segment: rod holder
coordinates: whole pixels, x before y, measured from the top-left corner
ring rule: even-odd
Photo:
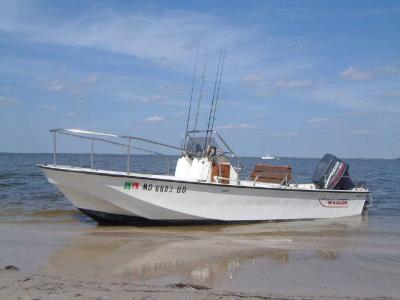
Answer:
[[[56,133],[54,130],[53,135],[53,164],[56,165],[56,156],[57,148],[56,137]]]

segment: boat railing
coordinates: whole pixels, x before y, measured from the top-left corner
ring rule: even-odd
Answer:
[[[292,182],[293,178],[290,178],[289,174],[286,174],[282,181],[279,184],[282,186],[287,186]],[[264,172],[260,172],[254,179],[253,182],[253,186],[256,186],[256,184],[258,181],[258,179],[264,175],[268,175],[273,174],[273,172],[269,172],[268,171]],[[246,179],[247,182],[250,179],[251,175],[251,173]]]
[[[95,142],[100,142],[120,146],[126,148],[127,154],[127,158],[126,171],[128,175],[130,174],[131,158],[131,151],[132,149],[140,151],[146,153],[158,155],[164,158],[167,164],[168,172],[169,174],[171,170],[170,163],[165,154],[159,152],[144,148],[132,145],[133,141],[138,141],[171,149],[183,151],[183,149],[179,147],[139,137],[133,136],[119,135],[89,131],[77,129],[63,129],[62,128],[49,130],[53,135],[53,164],[57,166],[57,134],[65,135],[83,139],[90,140],[91,141],[90,156],[90,168],[94,170],[94,148]],[[117,142],[107,138],[115,138],[121,140]]]

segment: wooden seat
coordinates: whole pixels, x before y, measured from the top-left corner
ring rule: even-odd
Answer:
[[[253,170],[250,175],[250,180],[258,182],[270,183],[287,184],[293,179],[292,174],[292,168],[289,166],[277,166],[265,164],[257,164]]]
[[[230,164],[228,163],[221,163],[217,164],[213,164],[212,171],[212,180],[213,182],[215,177],[222,178],[218,181],[221,183],[225,184],[229,184],[230,172]]]

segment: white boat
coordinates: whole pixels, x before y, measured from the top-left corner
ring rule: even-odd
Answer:
[[[331,155],[325,156],[317,167],[313,177],[313,182],[302,184],[294,183],[290,167],[258,164],[247,178],[242,178],[240,164],[237,157],[228,145],[217,132],[213,130],[224,61],[225,53],[221,48],[208,121],[207,130],[201,131],[196,130],[202,92],[206,62],[205,61],[193,130],[188,130],[190,122],[193,93],[195,83],[197,60],[195,66],[185,135],[180,147],[172,146],[142,138],[133,136],[124,136],[73,129],[52,129],[54,145],[54,158],[52,164],[44,163],[39,165],[50,182],[56,186],[75,207],[99,222],[135,223],[184,222],[237,222],[331,218],[351,216],[361,214],[369,196],[369,190],[363,187],[356,187],[348,177],[348,167],[346,163]],[[146,143],[155,146],[179,150],[181,154],[176,164],[175,173],[171,175],[137,173],[131,171],[131,148],[155,154],[161,154],[138,146],[138,143]],[[57,135],[67,135],[85,139],[91,141],[90,167],[77,167],[57,164]],[[104,142],[124,147],[127,151],[126,171],[99,170],[95,168],[93,157],[94,142]]]
[[[273,155],[269,154],[266,154],[262,156],[261,159],[264,160],[279,160],[279,157],[277,157]]]
[[[361,187],[352,187],[346,190],[328,187],[335,185],[345,179],[347,165],[340,160],[332,161],[332,166],[327,169],[321,180],[326,183],[323,187],[313,182],[301,184],[291,183],[291,173],[282,178],[282,173],[271,176],[262,172],[254,173],[247,179],[240,179],[241,168],[232,164],[238,158],[217,132],[208,132],[208,137],[199,137],[200,131],[190,131],[186,133],[184,147],[175,147],[133,136],[123,136],[70,129],[54,129],[54,160],[53,164],[43,163],[39,165],[50,182],[55,185],[76,208],[99,222],[118,223],[137,223],[222,222],[288,220],[328,218],[337,218],[361,214],[369,196],[368,189]],[[182,154],[177,161],[175,173],[171,175],[159,175],[131,172],[131,148],[138,141],[181,150]],[[56,164],[56,135],[64,134],[92,140],[91,166],[87,168]],[[98,141],[111,143],[126,147],[127,151],[127,171],[97,170],[93,163],[93,144]],[[126,143],[110,141],[109,138],[126,140]],[[225,147],[220,147],[218,141]]]
[[[263,149],[263,153],[262,151],[263,155],[261,157],[262,160],[279,160],[279,157],[276,156],[272,154],[268,153],[266,153],[265,148],[266,150],[266,146],[264,145]]]

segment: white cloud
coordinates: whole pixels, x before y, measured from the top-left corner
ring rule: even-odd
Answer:
[[[156,103],[163,102],[169,98],[168,96],[164,95],[159,95],[157,94],[145,96],[138,96],[123,92],[122,93],[118,93],[114,95],[124,101],[130,102],[149,103]]]
[[[62,83],[58,80],[52,80],[44,82],[44,84],[45,88],[50,91],[60,91],[65,89],[66,88],[65,84]]]
[[[43,81],[43,84],[46,90],[59,92],[61,91],[65,91],[72,94],[77,95],[82,95],[92,86],[98,81],[98,77],[95,75],[90,75],[80,80],[73,82],[68,82],[64,80],[57,80],[59,79]]]
[[[157,115],[153,116],[151,116],[144,119],[144,122],[149,122],[156,123],[161,122],[165,120],[165,118]]]
[[[386,73],[396,73],[400,72],[400,66],[395,64],[389,64],[391,65],[386,65],[380,68],[379,70]]]
[[[254,43],[259,37],[258,30],[252,26],[235,26],[231,23],[227,23],[215,15],[185,10],[167,10],[162,13],[114,12],[108,9],[98,7],[83,17],[78,17],[64,21],[60,19],[55,21],[38,14],[36,8],[32,8],[20,13],[15,9],[16,13],[10,14],[10,8],[7,8],[7,13],[0,13],[0,30],[12,33],[31,41],[77,47],[87,47],[121,54],[130,55],[148,62],[176,69],[192,69],[194,61],[194,49],[198,47],[204,48],[208,46],[212,47],[209,51],[209,60],[216,60],[217,48],[224,47],[230,50],[229,59],[235,61],[238,68],[245,61],[253,61],[261,55],[260,44]],[[246,47],[246,51],[241,50]]]
[[[246,129],[253,128],[257,127],[255,125],[251,125],[247,123],[241,123],[239,124],[231,124],[220,126],[219,125],[218,129]]]
[[[355,108],[361,108],[365,109],[368,108],[368,99],[365,95],[366,89],[359,90],[354,88],[340,86],[336,86],[324,85],[325,86],[320,86],[313,90],[310,96],[316,101],[321,102],[329,102],[341,106],[354,109]]]
[[[50,111],[54,111],[56,110],[56,106],[54,105],[41,105],[43,106],[39,106],[38,109],[43,110]]]
[[[378,132],[373,130],[365,129],[361,129],[357,130],[354,130],[350,131],[350,134],[355,135],[373,135],[378,134]]]
[[[85,78],[82,82],[89,84],[93,84],[97,82],[98,81],[98,77],[95,75],[89,75],[89,76]]]
[[[400,97],[400,91],[390,91],[383,93],[383,96],[388,97]]]
[[[277,132],[273,134],[274,136],[281,137],[292,137],[297,135],[297,133],[295,132]]]
[[[6,106],[14,104],[17,101],[14,98],[5,96],[0,96],[0,106]]]
[[[187,114],[187,112],[180,111],[173,114],[174,117],[180,117],[188,115]]]
[[[306,121],[309,123],[317,124],[327,122],[330,120],[327,118],[313,118],[315,119],[310,119]]]
[[[352,80],[357,81],[364,80],[368,80],[372,78],[372,74],[368,72],[360,70],[351,66],[349,68],[340,73],[340,77],[345,80]]]
[[[72,118],[76,116],[76,112],[72,112],[74,111],[65,113],[65,117],[70,118]]]
[[[8,91],[12,88],[11,87],[7,85],[1,86],[0,84],[0,91]]]
[[[255,83],[260,82],[264,80],[264,77],[259,75],[253,74],[249,75],[246,75],[242,80],[242,82],[247,83]]]
[[[310,80],[296,80],[293,79],[289,80],[280,80],[276,82],[277,86],[287,88],[305,88],[313,86],[313,82]]]

